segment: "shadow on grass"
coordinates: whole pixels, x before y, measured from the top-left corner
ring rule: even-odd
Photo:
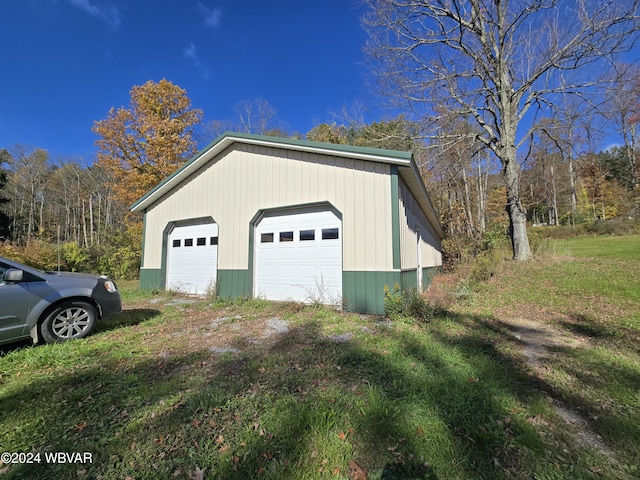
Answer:
[[[561,325],[568,330],[575,334],[588,337],[596,340],[601,339],[614,339],[619,337],[619,334],[603,325],[599,324],[587,315],[578,313],[569,314],[569,320],[561,322]]]
[[[120,314],[106,321],[101,321],[97,322],[95,329],[93,333],[106,332],[120,328],[126,327],[139,324],[157,317],[162,314],[159,310],[151,309],[130,309],[124,311]],[[19,350],[26,348],[34,347],[33,343],[31,339],[0,345],[0,357]]]
[[[188,477],[197,467],[205,470],[207,478],[241,479],[252,478],[289,479],[335,476],[352,458],[371,473],[369,479],[521,478],[554,476],[563,479],[562,469],[550,461],[544,465],[526,463],[544,450],[543,442],[519,405],[554,389],[528,373],[522,362],[496,349],[496,342],[514,341],[507,331],[484,318],[450,316],[466,330],[432,327],[428,335],[418,337],[403,329],[375,326],[347,341],[326,336],[319,321],[309,321],[278,336],[270,345],[249,345],[245,340],[233,345],[240,353],[217,356],[207,349],[155,358],[102,359],[63,376],[38,378],[0,396],[0,411],[13,412],[2,420],[7,443],[14,450],[90,452],[95,456],[91,465],[10,465],[5,478],[70,478],[80,471],[89,478],[153,478]],[[146,311],[129,314],[132,325],[157,314]],[[492,333],[490,339],[476,333],[484,326]],[[322,463],[326,457],[340,463]],[[573,469],[564,478],[576,477]]]
[[[16,342],[9,343],[0,345],[0,357],[1,357],[10,353],[18,351],[25,348],[29,348],[33,347],[33,342],[30,338],[26,340],[23,340]]]
[[[156,309],[140,308],[124,310],[116,316],[108,320],[98,322],[95,332],[105,332],[142,323],[160,316],[162,312]]]

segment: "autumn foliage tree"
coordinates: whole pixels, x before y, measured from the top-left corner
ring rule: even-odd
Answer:
[[[197,151],[197,146],[194,137],[194,127],[201,122],[203,115],[202,110],[193,108],[185,90],[165,79],[158,82],[149,81],[140,86],[134,86],[130,92],[131,99],[129,107],[111,108],[106,119],[95,122],[92,130],[98,135],[97,146],[97,165],[108,172],[114,194],[121,203],[128,206],[147,192],[163,179],[174,171]]]

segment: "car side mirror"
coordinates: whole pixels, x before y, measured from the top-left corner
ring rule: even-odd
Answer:
[[[24,273],[22,270],[12,268],[7,270],[4,273],[3,278],[5,282],[18,283],[23,281]]]

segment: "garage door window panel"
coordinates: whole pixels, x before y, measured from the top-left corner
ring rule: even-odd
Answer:
[[[306,241],[311,241],[315,240],[315,230],[301,230],[299,233],[299,238],[301,242]]]
[[[280,232],[279,237],[279,241],[282,242],[293,242],[294,237],[293,232],[294,231],[287,231],[285,232]]]
[[[339,229],[337,228],[325,228],[327,229],[322,229],[322,239],[325,240],[335,240],[339,239]]]

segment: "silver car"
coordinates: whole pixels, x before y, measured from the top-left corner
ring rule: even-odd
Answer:
[[[105,276],[60,272],[44,272],[10,260],[0,257],[0,344],[31,338],[35,344],[43,340],[48,344],[86,337],[92,332],[98,319],[105,320],[119,313],[122,307],[121,296],[114,282]]]

